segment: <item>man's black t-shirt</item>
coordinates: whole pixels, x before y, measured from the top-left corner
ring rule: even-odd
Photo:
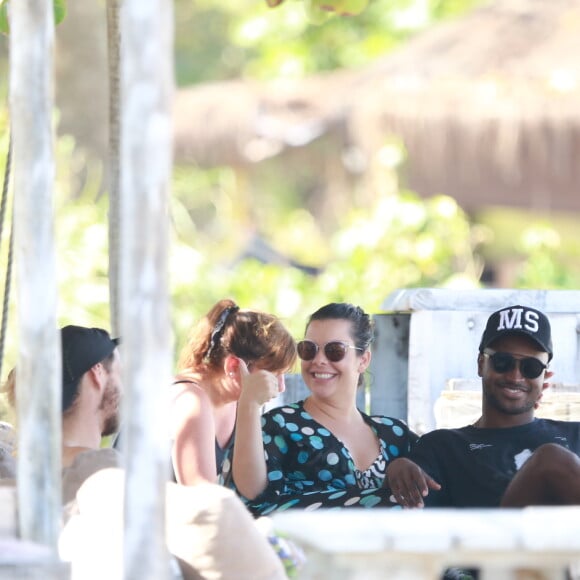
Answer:
[[[471,426],[455,429],[438,429],[424,435],[420,438],[409,458],[419,465],[442,486],[440,492],[430,491],[425,501],[426,507],[498,507],[502,496],[510,481],[529,456],[540,446],[547,443],[557,443],[580,456],[580,422],[560,421],[536,418],[531,422],[521,426],[506,428],[478,428]]]

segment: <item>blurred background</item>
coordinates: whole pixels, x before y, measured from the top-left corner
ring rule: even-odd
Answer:
[[[329,301],[351,301],[374,314],[392,290],[411,287],[572,289],[580,287],[579,183],[580,111],[580,0],[372,0],[360,15],[346,17],[320,11],[311,0],[287,0],[273,9],[263,0],[175,0],[175,95],[174,172],[170,205],[172,226],[170,287],[176,354],[194,323],[220,298],[230,296],[243,308],[263,309],[278,314],[299,338],[309,313]],[[57,181],[55,202],[61,322],[109,327],[107,155],[108,94],[106,0],[68,0],[66,17],[56,30],[55,72]],[[0,36],[0,168],[4,174],[8,144],[8,37]],[[11,313],[2,379],[13,365],[16,353]],[[9,222],[3,227],[0,266],[4,282]]]

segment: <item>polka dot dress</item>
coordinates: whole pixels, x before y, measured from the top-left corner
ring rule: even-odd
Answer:
[[[348,449],[327,429],[312,418],[300,402],[271,410],[262,417],[262,432],[269,484],[266,490],[257,498],[246,503],[254,515],[266,515],[291,508],[307,509],[381,506],[386,507],[399,506],[390,499],[390,490],[382,487],[386,469],[391,460],[408,454],[417,437],[402,421],[384,416],[371,416],[361,413],[362,417],[378,437],[380,444],[380,453],[368,470],[362,471],[357,469]],[[222,469],[223,483],[235,489],[231,476],[231,453],[225,459]]]

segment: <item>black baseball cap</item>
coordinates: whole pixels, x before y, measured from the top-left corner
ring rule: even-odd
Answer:
[[[112,339],[106,330],[99,328],[92,328],[70,325],[61,328],[62,366],[62,410],[66,411],[72,403],[76,395],[78,381],[88,370],[111,355],[119,343],[119,339]]]
[[[549,361],[553,356],[553,350],[551,334],[551,326],[548,317],[543,313],[533,308],[520,305],[515,305],[504,308],[493,313],[489,318],[479,346],[480,353],[500,337],[511,334],[519,334],[531,338],[541,349],[549,354]]]

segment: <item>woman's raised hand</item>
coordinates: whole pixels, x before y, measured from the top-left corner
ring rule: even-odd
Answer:
[[[283,373],[277,376],[269,371],[261,369],[257,369],[250,372],[244,360],[239,359],[239,372],[241,387],[240,403],[252,403],[261,406],[269,401],[285,390],[284,378]]]

